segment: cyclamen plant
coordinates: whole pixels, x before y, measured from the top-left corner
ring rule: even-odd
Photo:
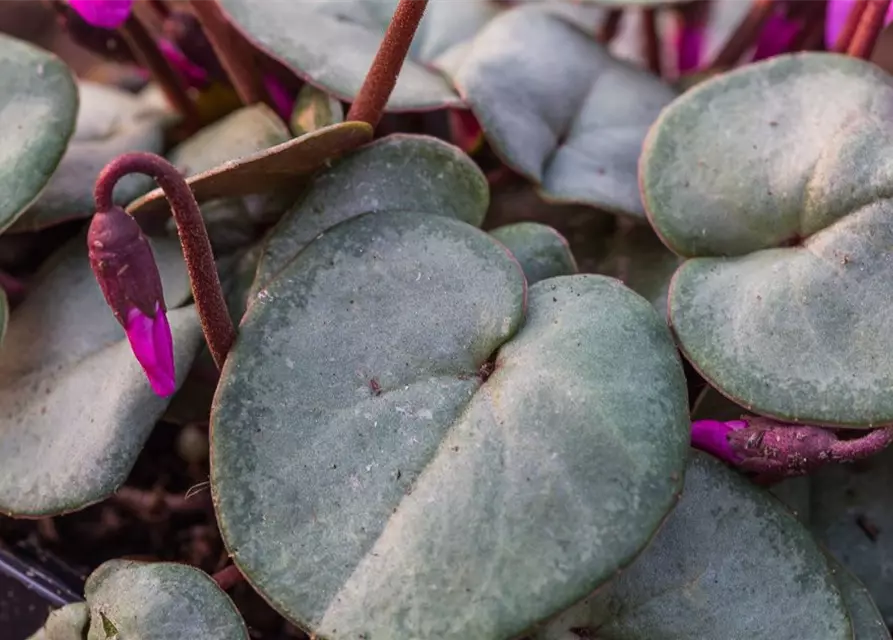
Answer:
[[[888,134],[893,80],[871,57],[891,13],[891,1],[723,2],[644,3],[358,0],[334,3],[74,0],[52,5],[71,39],[137,69],[149,84],[137,92],[76,78],[61,59],[28,43],[3,35],[0,86],[19,117],[0,167],[0,247],[29,246],[0,265],[0,446],[0,545],[21,554],[25,535],[89,574],[77,595],[0,547],[0,579],[27,580],[53,610],[15,638],[229,638],[568,640],[587,638],[889,639],[893,608],[886,557],[893,430],[889,344]]]

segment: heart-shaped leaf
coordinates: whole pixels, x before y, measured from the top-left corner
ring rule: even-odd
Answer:
[[[843,598],[852,623],[854,640],[890,640],[891,635],[880,613],[867,588],[847,569],[828,553],[826,557],[831,568],[836,582]]]
[[[246,577],[281,613],[323,638],[508,638],[579,600],[629,562],[644,546],[676,499],[688,450],[688,416],[684,376],[667,327],[647,302],[612,279],[596,276],[553,277],[530,288],[524,319],[525,281],[513,258],[487,234],[452,218],[409,211],[365,214],[332,228],[310,244],[260,292],[242,320],[240,334],[224,368],[212,416],[212,486],[224,541]]]
[[[893,511],[888,488],[893,480],[893,449],[889,449],[868,460],[851,466],[835,465],[822,469],[811,477],[812,501],[811,526],[813,531],[839,561],[856,575],[871,592],[887,625],[893,624],[893,591],[890,587],[890,576],[893,571]]]
[[[893,241],[889,223],[893,208],[885,194],[890,190],[892,136],[887,125],[893,114],[893,83],[890,76],[867,63],[846,56],[812,53],[777,57],[709,80],[679,98],[666,109],[652,130],[642,155],[641,183],[652,224],[668,246],[681,255],[691,256],[674,275],[669,300],[670,319],[684,353],[709,382],[747,409],[787,421],[858,427],[893,423],[893,361],[879,356],[893,348],[889,324],[893,254],[886,249]]]
[[[248,640],[249,636],[245,625],[233,603],[207,574],[190,566],[174,563],[145,563],[113,559],[101,565],[88,578],[85,587],[85,596],[90,609],[90,626],[86,640],[127,640],[131,638],[142,640],[170,640],[174,638],[212,640]]]
[[[91,216],[94,211],[93,186],[99,173],[106,164],[120,154],[132,151],[160,152],[164,144],[163,124],[168,117],[165,112],[148,108],[143,100],[134,95],[109,86],[81,80],[78,85],[80,105],[74,134],[56,171],[37,200],[11,227],[12,232],[38,230],[67,220]],[[123,206],[153,187],[153,180],[146,175],[135,174],[125,177],[117,183],[114,192],[115,202]]]
[[[27,639],[30,640],[84,640],[88,629],[89,615],[89,608],[85,602],[76,602],[52,611],[41,629]]]
[[[539,223],[529,222],[521,222],[500,227],[491,231],[491,235],[508,249],[518,261],[529,285],[548,278],[574,274],[579,271],[566,239],[551,227]]]
[[[260,3],[249,0],[221,0],[221,4],[234,22],[255,42],[288,65],[303,78],[340,99],[353,102],[364,80],[397,4],[397,0],[343,0],[338,2],[270,0]],[[471,37],[500,10],[499,5],[489,0],[431,0],[427,8],[388,103],[388,109],[396,111],[437,109],[460,105],[461,101],[448,80],[437,71],[459,46]]]
[[[3,151],[0,155],[0,231],[7,229],[32,203],[46,185],[61,159],[74,129],[78,110],[78,95],[76,85],[69,69],[60,59],[46,51],[23,41],[0,34],[0,129],[3,133]]]
[[[650,301],[662,316],[667,316],[667,301],[671,279],[682,260],[670,251],[650,229],[640,225],[622,224],[618,229],[612,240],[610,251],[598,268],[598,272],[620,279],[625,284]]]
[[[546,195],[559,200],[582,203],[643,219],[644,215],[636,177],[636,165],[644,136],[660,111],[676,95],[671,88],[649,73],[612,58],[593,37],[602,13],[595,7],[550,5],[518,7],[491,21],[478,35],[454,75],[461,92],[476,115],[492,147],[514,169],[540,185]]]
[[[217,198],[243,196],[274,191],[281,188],[294,188],[300,181],[339,155],[369,141],[372,137],[372,129],[368,124],[359,122],[345,122],[321,129],[275,146],[220,165],[187,178],[196,200],[200,203]],[[160,188],[152,191],[129,205],[127,210],[132,214],[162,211],[168,206]]]
[[[732,470],[704,453],[695,453],[688,467],[682,498],[647,549],[613,581],[559,617],[534,637],[538,640],[568,640],[575,638],[690,640],[694,638],[717,640],[800,640],[807,638],[850,640],[852,636],[847,612],[824,555],[801,524],[779,503]]]
[[[37,277],[34,287],[12,315],[0,357],[0,441],[0,512],[20,516],[42,516],[77,510],[109,495],[124,481],[151,430],[170,400],[155,396],[121,329],[104,299],[87,260],[85,239],[81,234],[50,260],[51,264]],[[174,356],[178,382],[183,380],[201,342],[201,332],[193,306],[169,311],[168,318],[174,341]],[[189,284],[177,242],[164,239],[152,242],[170,309],[189,298]]]
[[[488,188],[486,179],[475,163],[457,148],[432,137],[414,135],[397,134],[372,142],[336,163],[333,167],[315,178],[303,196],[271,232],[263,252],[252,291],[256,293],[312,240],[331,227],[357,215],[384,210],[415,210],[450,216],[479,227],[484,218],[488,202]]]

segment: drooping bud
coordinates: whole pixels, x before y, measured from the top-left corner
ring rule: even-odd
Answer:
[[[739,468],[766,477],[782,478],[799,476],[815,470],[834,459],[835,446],[839,440],[836,434],[829,430],[816,426],[781,423],[771,419],[759,417],[747,417],[747,427],[729,435],[729,443],[734,452],[740,457]]]
[[[134,0],[69,0],[69,5],[89,24],[93,26],[108,29],[114,29],[122,25],[130,15]]]
[[[176,387],[172,337],[167,319],[160,276],[151,247],[136,221],[118,206],[94,214],[87,236],[88,253],[91,267],[106,300],[117,320],[124,328],[134,354],[144,370],[154,391],[161,396],[172,395]]]

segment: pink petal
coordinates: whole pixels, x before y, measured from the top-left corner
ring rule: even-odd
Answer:
[[[800,23],[789,20],[779,13],[775,13],[767,21],[759,37],[753,59],[757,61],[784,53],[789,50],[790,45],[802,27]]]
[[[681,74],[697,70],[700,64],[700,60],[703,47],[705,30],[703,25],[682,26],[677,35],[676,45],[678,60],[678,73]]]
[[[186,81],[189,86],[199,88],[204,87],[208,79],[208,73],[201,67],[197,65],[187,58],[174,44],[167,40],[162,39],[158,41],[159,48],[167,59]]]
[[[172,336],[165,312],[158,305],[155,318],[148,317],[135,307],[129,311],[125,331],[135,356],[143,368],[155,393],[162,397],[170,396],[176,391],[176,383]]]
[[[825,41],[828,48],[833,47],[840,33],[856,0],[829,0],[827,4],[827,8],[825,28]],[[885,26],[893,20],[893,5],[892,3],[885,17]]]
[[[118,27],[126,21],[131,11],[133,0],[69,0],[70,6],[88,23],[99,28],[113,29]]]
[[[263,82],[268,93],[280,117],[287,122],[290,120],[294,106],[294,99],[278,79],[271,75],[267,75],[263,77]]]
[[[738,462],[740,457],[733,450],[728,441],[728,434],[746,427],[747,423],[741,420],[728,421],[708,420],[700,420],[692,422],[691,431],[691,446],[706,452],[727,462]]]

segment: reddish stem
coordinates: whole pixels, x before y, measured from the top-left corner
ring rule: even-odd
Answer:
[[[244,576],[234,564],[230,564],[219,571],[213,574],[212,578],[217,584],[221,590],[227,591],[243,580],[244,580]]]
[[[851,56],[868,60],[874,49],[878,37],[884,26],[884,20],[892,0],[873,0],[866,5],[854,35],[846,53]]]
[[[831,446],[831,455],[833,459],[843,462],[851,462],[867,458],[883,450],[893,442],[893,427],[872,430],[862,437],[846,440],[839,440]]]
[[[226,305],[206,227],[199,207],[189,187],[176,168],[163,158],[154,154],[141,152],[131,152],[117,157],[102,170],[95,184],[94,195],[97,211],[107,211],[113,206],[112,193],[116,184],[123,176],[133,173],[141,173],[153,177],[165,194],[177,225],[197,309],[208,346],[216,365],[220,370],[235,339],[236,334]]]
[[[856,0],[851,9],[833,47],[833,51],[839,53],[846,53],[851,44],[864,12],[868,5],[868,0]]]
[[[658,76],[662,76],[661,49],[657,28],[657,17],[656,10],[652,8],[643,9],[642,15],[643,45],[645,57],[649,70]]]
[[[378,125],[391,93],[396,85],[397,79],[429,0],[400,0],[363,84],[345,120],[366,122],[374,128]]]
[[[187,128],[196,129],[200,126],[200,117],[196,106],[190,98],[186,85],[159,48],[157,44],[145,26],[135,14],[131,13],[126,22],[120,27],[119,31],[137,58],[151,73],[154,78],[159,84],[166,97],[184,118]]]
[[[262,102],[272,106],[261,81],[261,77],[253,58],[252,52],[246,50],[245,44],[227,19],[216,0],[191,0],[189,4],[193,12],[198,19],[215,53],[241,101],[245,106]]]
[[[732,67],[736,64],[747,49],[754,44],[759,34],[772,12],[773,8],[773,0],[755,0],[748,13],[742,20],[722,49],[717,55],[711,66],[714,70],[720,70]]]
[[[623,9],[610,9],[598,30],[597,37],[598,41],[606,45],[610,43],[617,35],[623,15]]]

